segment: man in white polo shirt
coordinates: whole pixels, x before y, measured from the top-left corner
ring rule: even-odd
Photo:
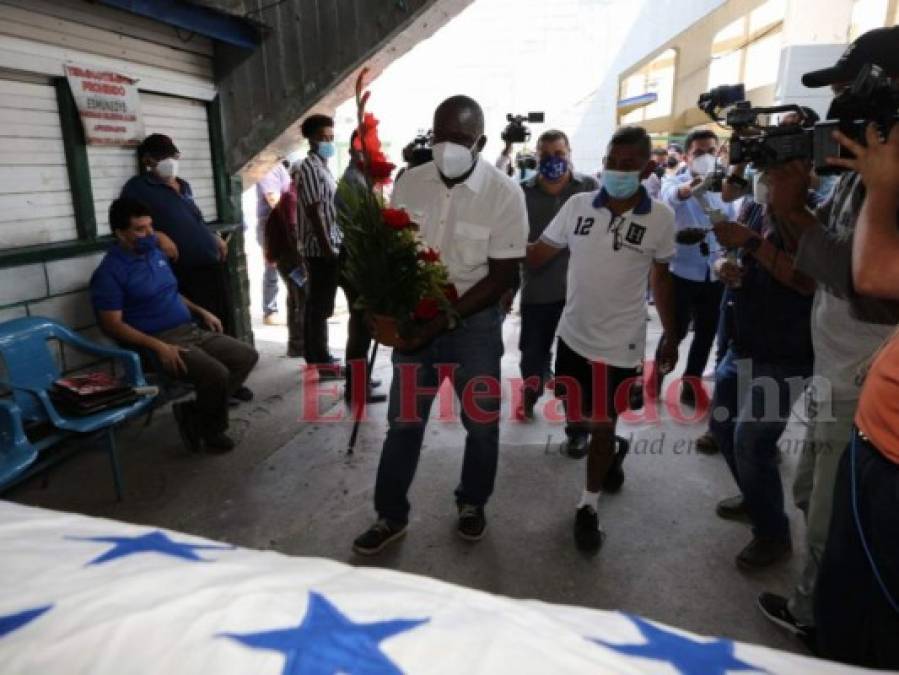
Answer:
[[[580,425],[592,434],[586,468],[586,486],[577,509],[574,530],[577,547],[593,553],[602,545],[602,532],[598,524],[597,509],[601,486],[614,460],[615,422],[628,401],[628,392],[645,354],[646,321],[645,294],[647,276],[651,277],[652,289],[664,331],[659,352],[659,368],[666,372],[672,370],[677,360],[678,339],[675,325],[673,287],[668,265],[675,252],[673,209],[650,198],[639,180],[650,160],[651,141],[642,127],[622,127],[615,132],[607,148],[600,191],[573,195],[535,243],[528,246],[527,265],[537,269],[567,248],[570,253],[566,303],[559,325],[556,364],[556,395],[564,401],[569,425]]]
[[[500,400],[500,360],[503,353],[501,295],[513,286],[526,249],[528,224],[523,193],[517,184],[479,157],[485,143],[483,112],[477,102],[465,96],[454,96],[441,103],[435,112],[433,127],[433,161],[407,171],[393,193],[392,204],[406,209],[420,228],[421,237],[431,246],[438,249],[460,296],[455,308],[461,319],[456,322],[442,315],[421,326],[417,334],[393,350],[394,374],[390,393],[388,429],[378,469],[375,491],[376,523],[354,541],[353,549],[359,554],[374,554],[405,534],[410,506],[406,496],[415,474],[430,408],[443,377],[449,376],[462,405],[461,418],[467,433],[461,479],[455,494],[459,517],[457,530],[462,539],[480,540],[486,528],[484,508],[492,492],[498,459]]]

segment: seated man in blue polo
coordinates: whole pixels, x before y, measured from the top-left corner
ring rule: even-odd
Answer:
[[[211,312],[180,294],[177,281],[167,258],[159,248],[149,208],[135,200],[120,197],[111,204],[109,212],[110,227],[117,240],[93,274],[90,284],[92,302],[102,329],[116,341],[154,353],[167,373],[195,384],[196,400],[174,404],[173,409],[182,438],[190,450],[198,450],[204,445],[209,452],[226,452],[234,447],[234,441],[227,436],[229,396],[242,385],[258,360],[258,353],[249,345],[223,334],[221,320]],[[194,323],[194,317],[203,324],[204,329]]]

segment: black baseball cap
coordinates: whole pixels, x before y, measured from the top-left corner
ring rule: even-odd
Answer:
[[[166,135],[156,133],[148,136],[141,142],[137,149],[138,157],[149,156],[155,159],[161,159],[180,153],[170,137]]]
[[[825,86],[840,82],[852,82],[865,64],[874,64],[881,67],[888,74],[899,74],[899,26],[873,29],[865,33],[852,42],[834,66],[804,74],[801,81],[804,85],[811,88]]]

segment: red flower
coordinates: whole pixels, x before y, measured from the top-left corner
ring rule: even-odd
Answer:
[[[454,284],[450,284],[444,287],[444,294],[451,304],[456,304],[459,299],[459,295],[457,290]]]
[[[411,220],[407,212],[402,209],[395,209],[387,208],[382,210],[382,216],[384,223],[394,230],[403,230],[411,226]]]
[[[435,263],[440,260],[440,256],[439,252],[435,249],[429,247],[422,250],[418,253],[418,259],[423,261],[427,263]]]
[[[425,297],[420,300],[415,308],[414,313],[415,318],[419,320],[430,320],[435,318],[439,313],[440,307],[437,300],[431,297]]]
[[[386,161],[372,160],[369,168],[369,172],[372,178],[376,181],[383,181],[389,179],[394,169],[396,168],[394,164]]]

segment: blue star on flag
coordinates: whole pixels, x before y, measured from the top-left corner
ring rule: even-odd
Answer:
[[[66,537],[75,540],[107,543],[114,545],[107,552],[89,562],[86,566],[101,564],[119,558],[142,553],[157,553],[163,555],[180,558],[196,562],[209,562],[197,555],[196,550],[233,550],[234,546],[205,544],[196,544],[185,542],[176,542],[158,529],[148,533],[132,537]]]
[[[224,633],[219,635],[234,640],[251,648],[278,651],[287,658],[281,675],[332,675],[336,672],[360,674],[399,674],[403,672],[379,649],[379,643],[392,636],[412,629],[428,621],[428,619],[394,620],[369,623],[356,623],[344,615],[330,602],[318,593],[310,592],[306,613],[299,626],[247,634]]]
[[[53,604],[45,606],[23,611],[12,615],[0,616],[0,638],[26,625],[41,616],[53,607]]]
[[[683,675],[723,675],[729,671],[760,671],[760,669],[734,657],[734,643],[728,640],[718,639],[706,641],[697,641],[660,628],[639,617],[626,615],[639,629],[646,640],[643,644],[622,645],[609,643],[595,638],[588,638],[593,642],[625,655],[668,662]]]

